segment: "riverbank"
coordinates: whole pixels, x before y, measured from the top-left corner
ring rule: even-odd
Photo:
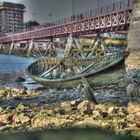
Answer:
[[[66,90],[66,89],[57,91],[54,89],[44,89],[28,90],[27,88],[23,87],[19,89],[6,87],[4,89],[0,89],[0,133],[8,133],[29,131],[29,132],[41,130],[46,129],[71,128],[78,128],[97,127],[102,128],[106,130],[112,131],[118,134],[124,135],[124,134],[137,137],[138,139],[140,136],[140,105],[131,103],[126,104],[122,105],[114,103],[102,103],[102,101],[97,105],[92,106],[86,101],[85,97],[82,92],[79,88]]]

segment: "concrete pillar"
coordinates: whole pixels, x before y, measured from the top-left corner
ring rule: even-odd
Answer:
[[[15,45],[13,41],[10,46],[9,55],[11,55]]]
[[[140,0],[133,0],[134,6],[133,13],[130,26],[128,37],[128,50],[130,51],[130,55],[129,56],[126,60],[125,65],[126,63],[127,80],[128,84],[127,88],[127,92],[130,97],[130,99],[137,100],[140,96]]]
[[[1,44],[0,42],[0,50],[2,50],[3,46],[2,42]]]
[[[34,46],[34,43],[32,39],[31,42],[30,42],[27,54],[27,57],[30,57],[31,55],[32,50]]]

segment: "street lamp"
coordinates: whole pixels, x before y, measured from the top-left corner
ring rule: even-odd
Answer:
[[[52,23],[52,14],[49,14],[50,20],[51,25]]]
[[[38,14],[34,12],[34,9],[33,12],[33,28],[34,30],[35,22],[35,16]]]
[[[74,9],[75,11],[74,7],[75,9],[74,4],[74,0],[72,0],[72,14],[74,17],[75,12]]]
[[[100,4],[99,6],[99,0],[98,1],[98,15],[99,13],[99,8]]]
[[[74,20],[75,13],[74,0],[72,0],[72,20]]]
[[[35,21],[35,16],[38,14],[34,12],[33,12],[33,21]]]

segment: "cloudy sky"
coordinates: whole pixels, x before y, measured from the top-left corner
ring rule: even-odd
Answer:
[[[33,18],[34,17],[34,19],[42,23],[48,21],[49,23],[51,19],[49,15],[50,13],[52,16],[52,20],[54,20],[66,17],[72,14],[72,0],[4,0],[5,1],[17,3],[21,3],[25,5],[26,7],[25,17],[25,21],[32,20]],[[107,3],[111,3],[119,1],[121,1],[122,0],[74,0],[74,9],[75,13],[79,13],[83,11],[94,9],[98,7],[98,1],[100,6],[106,5]],[[0,0],[1,3],[3,0]],[[34,16],[33,15],[34,12]]]

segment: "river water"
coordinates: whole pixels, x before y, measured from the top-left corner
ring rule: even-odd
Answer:
[[[28,65],[35,61],[35,59],[31,58],[21,57],[6,55],[0,55],[0,87],[4,87],[8,86],[9,87],[14,87],[18,88],[22,86],[26,86],[29,89],[33,89],[38,87],[41,86],[37,84],[30,78],[29,77],[26,73],[25,70]],[[21,82],[19,83],[15,82],[18,77],[21,77],[26,79],[26,81],[25,82]]]

